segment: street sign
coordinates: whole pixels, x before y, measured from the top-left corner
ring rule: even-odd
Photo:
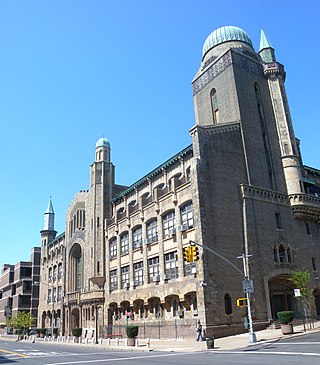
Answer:
[[[254,292],[253,281],[253,280],[252,280],[247,279],[243,280],[243,292],[246,293],[252,293]]]
[[[294,289],[294,293],[295,297],[301,297],[301,294],[300,289]]]

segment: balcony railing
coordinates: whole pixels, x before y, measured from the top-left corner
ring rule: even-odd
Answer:
[[[289,195],[289,200],[290,204],[293,209],[293,212],[296,217],[300,219],[306,219],[311,220],[317,222],[320,218],[320,198],[315,196],[301,193],[302,194],[295,194]]]

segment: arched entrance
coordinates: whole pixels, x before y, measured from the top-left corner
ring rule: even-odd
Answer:
[[[270,299],[272,318],[277,321],[277,312],[282,311],[290,310],[295,311],[294,299],[293,284],[289,281],[290,275],[286,274],[281,275],[271,278],[268,282]]]
[[[71,310],[70,325],[71,331],[74,328],[79,328],[80,326],[80,315],[78,307]]]

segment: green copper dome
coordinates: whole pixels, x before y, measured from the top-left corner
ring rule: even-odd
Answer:
[[[105,138],[103,138],[105,137],[101,138],[97,141],[96,146],[96,148],[101,147],[110,147],[110,145],[109,141]]]
[[[207,38],[203,46],[203,56],[212,48],[219,44],[229,41],[241,41],[247,43],[252,47],[253,47],[252,42],[246,32],[240,28],[235,26],[225,26],[220,28],[219,28],[212,32]]]

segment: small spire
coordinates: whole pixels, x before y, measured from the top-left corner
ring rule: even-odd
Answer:
[[[54,211],[52,203],[51,197],[50,195],[48,206],[46,211],[45,214],[54,214]]]
[[[46,211],[44,215],[44,230],[53,231],[54,231],[54,216],[55,216],[53,207],[51,199],[51,197],[50,195],[49,202],[49,203]]]
[[[272,48],[273,50],[273,48],[270,42],[266,36],[264,31],[262,28],[261,30],[260,43],[260,47],[259,52],[264,49],[268,48]]]

